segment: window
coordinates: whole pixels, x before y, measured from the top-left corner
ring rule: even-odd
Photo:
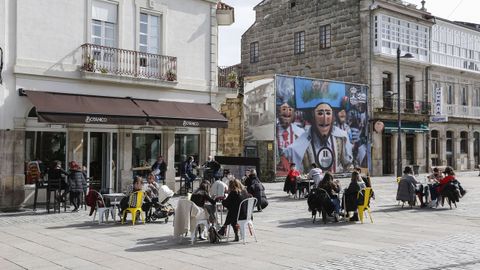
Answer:
[[[161,17],[159,16],[149,14],[145,13],[140,13],[140,17],[139,40],[139,51],[147,53],[158,54],[160,53],[160,41],[161,21]]]
[[[472,104],[472,106],[480,107],[480,88],[475,88],[474,90],[474,94]]]
[[[447,131],[446,134],[446,150],[447,166],[453,166],[453,159],[454,155],[453,152],[454,147],[453,143],[453,131]]]
[[[331,24],[327,25],[320,26],[320,39],[319,41],[320,45],[320,49],[329,48],[330,48],[331,44]]]
[[[468,105],[468,88],[466,86],[462,86],[461,97],[461,105],[466,106]]]
[[[392,91],[392,74],[389,72],[383,72],[382,75],[382,83],[383,93],[385,94],[387,92]]]
[[[461,140],[460,143],[460,151],[463,155],[464,154],[468,153],[468,132],[464,131],[460,133]]]
[[[447,97],[446,103],[449,104],[454,104],[454,92],[453,85],[449,85],[447,86],[447,90],[446,99]]]
[[[294,33],[294,53],[297,54],[301,54],[305,52],[305,32],[303,31],[298,32]]]
[[[57,160],[62,162],[62,167],[66,169],[66,133],[62,132],[51,132],[27,131],[25,134],[25,166],[26,164],[25,173],[25,184],[33,184],[41,174],[45,174],[47,169],[53,165],[53,162]],[[32,162],[37,161],[39,162]]]
[[[406,76],[405,87],[406,93],[405,97],[406,105],[406,109],[412,111],[413,111],[414,107],[414,101],[415,103],[414,96],[414,77],[412,76]]]
[[[196,163],[200,162],[199,161],[199,135],[185,134],[175,134],[175,166],[177,169],[177,175],[178,177],[181,171],[180,168],[181,163],[183,162],[185,158],[189,156],[193,156]]]
[[[259,44],[258,42],[254,42],[250,44],[250,63],[257,63],[259,60]]]
[[[158,134],[146,134],[134,133],[132,141],[132,153],[133,151],[132,160],[132,166],[133,168],[137,167],[141,167],[151,165],[157,160],[157,156],[161,154],[161,136]]]
[[[117,5],[105,2],[99,1],[93,1],[92,6],[92,34],[91,39],[93,44],[110,47],[115,47],[116,45],[117,10]]]
[[[439,164],[439,146],[438,142],[439,138],[439,132],[436,130],[432,130],[431,133],[431,151],[432,165],[434,166],[438,166]]]

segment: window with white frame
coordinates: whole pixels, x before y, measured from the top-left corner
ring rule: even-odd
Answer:
[[[115,47],[117,42],[116,31],[117,33],[117,5],[101,1],[92,1],[92,20],[91,24],[92,28],[91,34],[91,39],[93,44],[109,47]]]
[[[160,53],[161,45],[160,41],[161,25],[161,16],[144,13],[140,13],[140,17],[139,40],[139,51],[147,53],[158,54]]]
[[[429,28],[417,23],[381,14],[379,14],[374,16],[374,27],[375,51],[378,52],[396,56],[396,51],[399,46],[401,51],[405,53],[408,52],[415,56],[415,59],[422,61],[428,61],[428,54],[429,32]]]
[[[446,91],[447,89],[446,98],[446,103],[449,104],[454,104],[454,92],[453,85],[447,85]]]
[[[432,55],[432,63],[438,65],[480,72],[480,33],[455,24],[439,20],[436,24],[432,26],[432,47],[431,51]]]
[[[117,5],[112,3],[102,1],[94,0],[92,4],[91,39],[91,43],[104,47],[94,47],[91,52],[93,58],[97,62],[97,66],[102,69],[112,69],[115,62],[115,54],[109,49],[105,47],[116,47],[117,43]]]

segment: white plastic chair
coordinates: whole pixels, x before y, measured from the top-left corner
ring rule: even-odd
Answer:
[[[207,217],[205,216],[206,212],[203,208],[202,211],[204,217],[203,218],[199,218],[199,216],[197,216],[195,226],[193,231],[191,231],[191,244],[193,245],[196,239],[196,233],[198,229],[199,226],[203,225],[204,229],[203,232],[204,234],[207,233],[210,227],[210,223]],[[192,201],[192,208],[194,207],[198,207]]]
[[[247,243],[246,242],[246,229],[250,229],[254,237],[256,242],[257,242],[257,240],[253,223],[253,215],[254,207],[255,209],[257,203],[257,199],[253,197],[252,198],[248,198],[243,200],[240,204],[239,207],[239,211],[237,217],[237,222],[235,223],[239,224],[240,230],[240,236],[243,240],[243,244]],[[240,215],[242,207],[244,203],[247,203],[247,212],[246,219],[242,220],[239,220]],[[228,226],[227,235],[227,242],[229,238],[229,236],[230,226]]]
[[[105,204],[103,197],[98,191],[92,189],[88,192],[95,192],[97,197],[96,202],[96,206],[95,211],[93,215],[93,219],[92,222],[95,222],[96,215],[98,212],[98,223],[100,224],[104,221],[104,217],[106,222],[108,222],[108,216],[110,213],[112,217],[115,222],[116,222],[116,220],[114,212],[114,207],[106,207]],[[100,207],[99,203],[99,199],[103,206],[104,207]]]

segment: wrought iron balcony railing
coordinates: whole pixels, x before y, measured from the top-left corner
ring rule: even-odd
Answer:
[[[431,107],[430,102],[426,102],[417,100],[400,99],[400,112],[403,113],[422,114],[429,115],[431,112]],[[385,111],[397,112],[397,106],[398,99],[394,97],[383,97],[383,106],[382,110]]]
[[[92,72],[117,75],[122,76],[128,76],[168,81],[177,81],[177,58],[173,57],[116,48],[108,47],[88,43],[82,45],[82,70],[86,72]]]

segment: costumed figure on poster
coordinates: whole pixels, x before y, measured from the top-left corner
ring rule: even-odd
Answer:
[[[304,171],[309,170],[312,163],[318,164],[321,169],[325,171],[338,172],[343,172],[349,170],[352,165],[353,158],[352,151],[352,145],[346,131],[334,126],[334,112],[331,105],[325,102],[321,102],[310,112],[311,122],[311,127],[292,144],[283,151],[283,153],[287,159],[297,164],[299,170]]]
[[[295,104],[293,94],[294,96],[294,83],[293,78],[281,77],[277,81],[277,91],[276,104],[277,108],[276,139],[278,158],[279,161],[277,165],[277,175],[286,175],[288,172],[290,167],[290,163],[282,154],[283,150],[291,145],[304,133],[304,129],[298,126],[295,122]]]
[[[355,86],[351,86],[349,90],[350,96],[349,96],[351,107],[348,118],[351,131],[351,141],[353,145],[354,162],[355,166],[366,167],[368,162],[367,153],[367,142],[366,125],[367,121],[366,104],[366,93],[362,92],[360,89]]]

